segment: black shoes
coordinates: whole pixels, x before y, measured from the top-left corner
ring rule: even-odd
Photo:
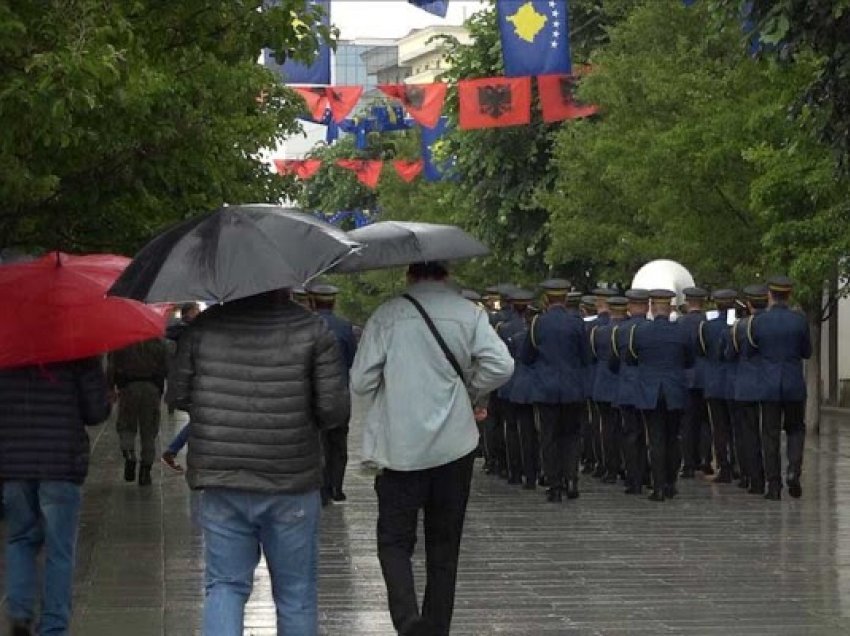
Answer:
[[[520,476],[516,475],[510,475],[508,478],[508,482],[506,482],[510,485],[518,485],[522,484],[522,479]]]
[[[750,486],[750,481],[748,477],[744,476],[743,475],[737,485],[738,488],[743,489],[748,489]]]
[[[594,467],[593,463],[589,462],[585,462],[582,468],[581,473],[584,474],[592,474],[594,471]]]
[[[730,469],[727,467],[721,467],[719,472],[713,481],[716,483],[728,484],[732,483],[733,478]]]
[[[138,482],[139,486],[150,486],[152,483],[151,472],[152,466],[149,464],[141,464],[140,467],[138,477]]]
[[[532,480],[531,481],[527,481],[523,484],[522,488],[525,490],[536,490],[537,486],[537,485],[536,481]]]
[[[123,455],[125,459],[124,470],[124,480],[127,482],[132,482],[136,480],[136,457],[134,451],[123,451]]]
[[[566,493],[566,497],[571,500],[579,498],[579,493],[577,485],[577,481],[571,480],[567,482]]]
[[[642,494],[642,486],[638,485],[629,485],[624,491],[626,495],[638,495]]]
[[[796,478],[792,479],[788,479],[787,483],[788,491],[789,495],[794,498],[800,498],[802,495],[802,488],[799,479]]]
[[[559,488],[549,488],[546,492],[546,498],[547,502],[552,503],[558,503],[562,502],[562,497],[561,492]]]
[[[596,466],[596,467],[592,474],[593,477],[598,478],[603,478],[605,475],[605,471],[604,467],[600,464]]]
[[[750,483],[749,488],[747,492],[750,494],[759,495],[764,495],[765,486],[764,482],[758,481],[754,481]]]
[[[690,467],[686,467],[680,472],[680,477],[684,479],[691,479],[695,478],[695,470]]]
[[[654,489],[648,498],[650,501],[663,502],[665,498],[663,491],[659,489]]]
[[[781,500],[781,486],[778,484],[771,484],[768,486],[768,490],[764,497],[768,500],[778,501]]]
[[[678,495],[678,492],[674,485],[669,485],[664,486],[663,491],[664,496],[668,499],[672,499]]]
[[[714,470],[710,464],[704,464],[699,467],[699,469],[705,475],[714,475],[715,471]]]
[[[11,636],[32,636],[33,634],[30,621],[19,621],[11,620],[11,630],[10,632]]]
[[[602,482],[608,484],[616,484],[618,480],[617,473],[606,473],[602,479]]]
[[[331,497],[333,501],[339,503],[344,502],[348,499],[344,492],[340,489],[334,489]]]

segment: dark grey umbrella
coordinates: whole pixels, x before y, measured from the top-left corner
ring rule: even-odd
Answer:
[[[490,249],[457,226],[413,222],[390,221],[382,221],[349,232],[348,236],[364,246],[359,252],[346,259],[333,269],[337,272],[346,273],[394,267],[429,261],[447,261],[471,258],[488,254]]]
[[[300,211],[275,206],[258,204],[224,207],[210,214],[193,218],[175,226],[156,237],[141,250],[109,291],[110,295],[127,297],[151,303],[188,301],[225,302],[280,288],[303,285],[313,277],[329,269],[357,248],[358,244],[343,231]]]

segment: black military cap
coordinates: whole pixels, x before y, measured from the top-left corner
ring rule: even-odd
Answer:
[[[669,301],[676,297],[676,293],[670,290],[666,289],[654,289],[649,291],[649,295],[652,300]]]
[[[549,279],[539,284],[546,295],[555,296],[565,296],[571,286],[568,280],[562,279]]]
[[[754,284],[746,286],[743,290],[743,293],[747,300],[754,301],[766,301],[768,298],[768,289],[766,285],[760,284]]]
[[[581,305],[588,308],[595,308],[596,304],[596,296],[586,295],[581,296]]]
[[[604,288],[600,287],[596,288],[592,292],[594,296],[599,297],[609,298],[617,295],[617,291],[612,288]]]
[[[580,304],[583,294],[578,291],[571,291],[567,293],[566,298],[567,304],[571,306],[577,306]]]
[[[303,287],[299,287],[292,288],[292,294],[295,298],[304,299],[308,298],[308,291]]]
[[[712,300],[720,302],[730,303],[736,300],[738,295],[736,290],[732,289],[725,288],[723,289],[719,289],[712,292]]]
[[[307,291],[310,295],[317,296],[336,296],[339,292],[339,288],[333,285],[327,284],[316,284],[307,286]]]
[[[608,299],[608,304],[610,309],[615,312],[622,311],[626,311],[629,299],[623,296],[614,296]]]
[[[643,289],[630,289],[625,292],[625,296],[628,301],[635,302],[648,302],[650,295],[650,291]]]
[[[535,294],[531,291],[519,288],[514,288],[506,293],[506,298],[513,303],[529,303],[535,299]]]
[[[489,298],[498,297],[500,292],[499,293],[499,288],[496,284],[492,286],[489,286],[485,288],[484,296]]]
[[[781,292],[787,293],[792,291],[793,287],[793,281],[788,277],[783,275],[771,276],[767,281],[767,286],[770,291]]]
[[[462,289],[460,292],[463,298],[475,302],[479,302],[482,298],[480,294],[473,290],[469,289]]]
[[[682,290],[683,295],[687,299],[704,299],[708,297],[708,291],[702,288],[698,287],[689,287]]]

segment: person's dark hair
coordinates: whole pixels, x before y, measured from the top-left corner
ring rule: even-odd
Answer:
[[[408,269],[408,276],[415,280],[444,280],[449,274],[448,269],[445,263],[438,261],[430,261],[428,262],[411,264]]]
[[[766,299],[751,299],[748,301],[754,309],[764,309],[767,307],[768,303]]]
[[[327,309],[332,310],[335,306],[335,301],[331,299],[320,299],[315,296],[312,300],[313,306],[317,309]]]
[[[180,305],[180,313],[181,317],[185,316],[192,311],[200,311],[200,307],[198,303],[194,302],[190,302]]]
[[[770,290],[770,294],[776,302],[787,303],[790,298],[791,292],[789,291],[782,291]]]

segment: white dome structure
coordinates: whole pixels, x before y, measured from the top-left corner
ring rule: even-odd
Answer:
[[[675,305],[680,305],[685,301],[682,291],[686,288],[695,286],[694,279],[688,270],[678,262],[665,259],[660,259],[649,262],[637,271],[630,287],[649,290],[656,289],[665,289],[676,292]]]

